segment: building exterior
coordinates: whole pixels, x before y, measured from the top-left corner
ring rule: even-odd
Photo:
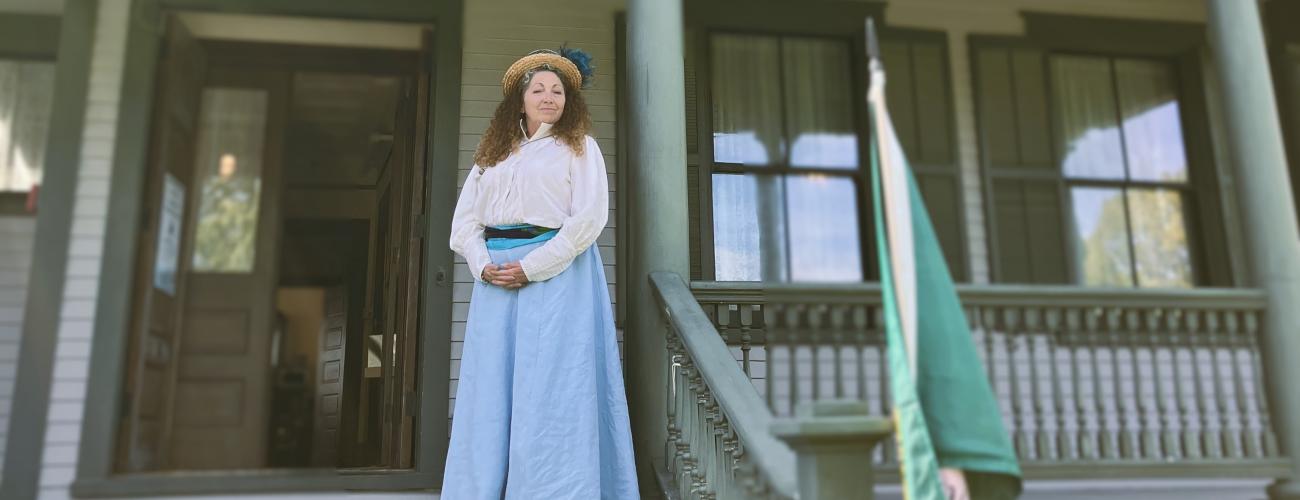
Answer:
[[[661,489],[717,491],[745,483],[754,496],[788,497],[819,478],[794,474],[791,449],[766,433],[772,420],[794,418],[799,404],[833,397],[866,401],[866,414],[886,414],[873,312],[879,301],[866,184],[864,18],[878,20],[891,107],[1027,472],[1027,498],[1273,498],[1300,498],[1300,383],[1300,372],[1285,362],[1300,350],[1300,243],[1295,202],[1300,153],[1300,5],[1286,0],[893,0],[889,1],[561,0],[540,5],[516,0],[13,0],[0,3],[0,417],[0,497],[428,498],[439,490],[472,280],[462,260],[446,249],[452,206],[500,95],[500,74],[518,57],[538,47],[581,46],[597,60],[596,85],[585,94],[611,180],[610,224],[599,242],[619,321],[644,497],[658,499]],[[884,445],[867,457],[882,497],[898,496],[891,454]]]

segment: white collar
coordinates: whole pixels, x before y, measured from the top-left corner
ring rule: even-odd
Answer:
[[[526,126],[526,119],[522,119],[520,122],[520,128],[526,138],[525,143],[533,142],[550,136],[551,132],[552,124],[542,122],[537,131],[532,137],[528,137]]]

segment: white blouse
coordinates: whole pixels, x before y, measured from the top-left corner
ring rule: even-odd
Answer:
[[[527,254],[519,263],[529,281],[543,281],[562,273],[573,260],[597,240],[608,219],[608,181],[603,157],[594,138],[586,136],[583,155],[575,155],[570,147],[551,136],[549,124],[543,123],[534,136],[525,140],[514,153],[493,167],[483,168],[475,165],[464,183],[454,213],[451,227],[450,248],[465,258],[476,281],[481,281],[482,270],[492,262],[485,244],[484,227],[524,223],[560,229],[555,236]]]

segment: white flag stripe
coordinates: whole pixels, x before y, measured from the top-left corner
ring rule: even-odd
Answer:
[[[908,356],[908,365],[914,381],[917,373],[917,314],[915,258],[910,193],[904,153],[892,126],[884,96],[885,76],[881,62],[873,59],[870,63],[871,69],[871,84],[868,94],[868,98],[874,111],[874,126],[878,149],[884,212],[894,294],[898,310],[904,342]]]

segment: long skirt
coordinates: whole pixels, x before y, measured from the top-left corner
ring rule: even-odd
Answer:
[[[476,281],[471,298],[441,500],[605,499],[622,500],[639,498],[626,397],[606,278],[598,250],[594,245],[576,258],[570,267],[557,276],[513,291]],[[544,241],[504,250],[489,250],[494,264],[517,262]]]

